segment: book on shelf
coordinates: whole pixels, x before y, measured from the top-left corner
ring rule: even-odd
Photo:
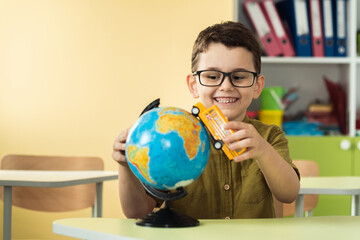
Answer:
[[[333,0],[333,15],[334,21],[333,19],[335,30],[335,56],[341,57],[345,57],[347,53],[347,26],[346,21],[347,17],[346,4],[346,0]]]
[[[286,22],[292,37],[295,50],[297,56],[308,57],[313,56],[311,42],[311,35],[309,21],[308,9],[307,0],[286,0],[277,3],[278,12],[283,21]]]
[[[276,39],[282,51],[282,55],[285,56],[295,56],[295,52],[294,48],[287,31],[284,26],[280,18],[277,10],[273,0],[262,0],[261,2],[260,0],[260,5],[266,20],[275,33]]]
[[[247,0],[243,2],[243,7],[245,11],[261,42],[265,51],[268,56],[278,56],[283,54],[282,48],[279,44],[274,30],[266,19],[262,9],[261,10],[260,3],[256,0]]]
[[[309,0],[309,6],[308,4],[309,10],[309,18],[311,33],[311,39],[313,56],[316,57],[323,57],[324,55],[324,44],[323,27],[321,15],[321,4],[320,0]]]
[[[333,12],[332,0],[322,0],[322,16],[324,43],[324,55],[327,57],[334,57],[335,55],[335,46],[334,33]]]

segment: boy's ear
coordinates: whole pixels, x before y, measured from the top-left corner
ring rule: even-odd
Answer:
[[[259,75],[257,78],[257,79],[254,84],[255,85],[254,89],[254,93],[253,98],[255,99],[259,98],[260,95],[264,87],[265,81],[265,79],[264,75]]]
[[[199,98],[199,95],[197,87],[196,78],[196,77],[190,74],[188,75],[187,76],[187,84],[190,91],[194,99],[195,97],[195,99]]]

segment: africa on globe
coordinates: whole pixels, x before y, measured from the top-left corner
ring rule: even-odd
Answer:
[[[202,123],[190,113],[179,108],[171,107],[158,107],[147,112],[140,117],[130,130],[126,142],[126,158],[132,171],[140,181],[154,188],[162,190],[170,190],[187,186],[200,176],[206,165],[210,154],[210,143],[208,135]]]

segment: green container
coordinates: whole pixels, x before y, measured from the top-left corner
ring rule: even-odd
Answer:
[[[260,97],[261,107],[262,110],[283,110],[282,100],[281,102],[281,100],[283,96],[285,91],[283,87],[265,87],[262,92]]]

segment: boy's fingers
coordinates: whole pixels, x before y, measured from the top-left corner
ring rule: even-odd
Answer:
[[[235,150],[242,149],[248,147],[248,143],[247,145],[246,140],[237,140],[237,141],[229,143],[229,145],[228,145],[230,150]]]
[[[224,124],[224,128],[227,129],[239,130],[240,129],[245,128],[247,124],[242,122],[235,122],[231,121],[229,122]]]
[[[125,155],[121,154],[120,151],[114,151],[112,155],[113,159],[117,162],[120,163],[124,163],[126,162],[126,158]]]
[[[119,146],[119,150],[121,151],[125,151],[126,149],[126,143],[120,143]]]
[[[117,137],[117,141],[122,142],[126,141],[126,138],[127,134],[123,132]]]
[[[126,145],[126,141],[130,128],[128,128],[120,133],[116,138],[114,142],[113,147],[112,158],[121,165],[127,166],[127,162],[125,154]]]
[[[235,162],[239,162],[244,161],[248,159],[252,158],[253,154],[253,150],[248,148],[245,152],[235,157],[234,160]]]
[[[115,141],[113,145],[113,150],[116,151],[120,150],[120,142],[119,141]]]
[[[125,142],[127,138],[130,128],[127,129],[121,132],[118,136],[115,141],[121,142]]]
[[[126,145],[126,143],[119,142],[115,142],[113,148],[114,151],[125,151]]]
[[[235,141],[237,141],[241,139],[246,138],[245,132],[241,130],[245,129],[244,128],[238,129],[236,129],[230,128],[233,129],[235,132],[227,136],[226,137],[224,140],[226,143],[231,143]]]
[[[130,129],[127,129],[120,134],[121,139],[125,141],[127,137],[129,130]]]

